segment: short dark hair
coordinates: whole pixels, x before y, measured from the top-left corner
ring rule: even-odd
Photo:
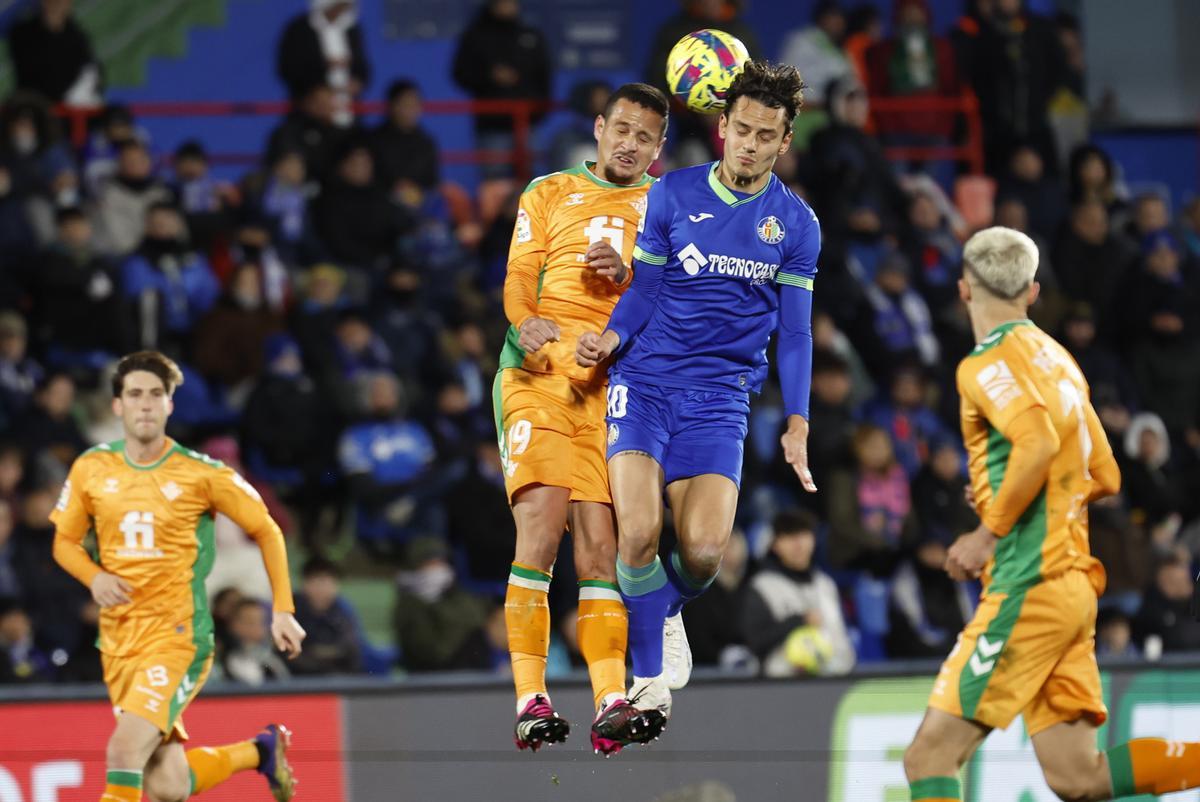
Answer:
[[[806,87],[799,72],[795,67],[785,64],[774,64],[764,60],[752,60],[746,62],[742,72],[735,78],[726,94],[726,105],[722,113],[727,118],[739,99],[745,97],[761,103],[769,108],[781,108],[785,109],[786,123],[789,130],[803,104],[803,91]]]
[[[810,511],[797,508],[783,510],[776,514],[772,523],[772,530],[775,537],[806,532],[815,535],[819,524],[817,517]]]
[[[827,348],[815,348],[813,352],[811,371],[812,375],[828,373],[850,374],[850,366],[846,359],[837,353]]]
[[[387,103],[393,103],[397,98],[406,93],[413,92],[420,94],[420,87],[413,79],[402,78],[393,81],[389,85],[386,94]]]
[[[196,140],[187,140],[179,145],[175,151],[173,156],[174,162],[191,158],[203,161],[208,163],[208,156],[203,144]]]
[[[147,219],[151,214],[164,211],[176,214],[181,214],[179,207],[173,202],[169,200],[158,200],[150,204],[145,211]]]
[[[58,209],[55,214],[55,221],[57,226],[61,226],[67,223],[81,220],[86,221],[87,217],[82,208],[78,206],[66,206]]]
[[[125,377],[131,372],[144,371],[154,374],[162,381],[169,396],[184,380],[183,374],[175,362],[160,352],[147,350],[129,354],[121,359],[112,378],[112,390],[114,398],[120,397],[123,391]]]
[[[326,575],[331,576],[336,579],[340,579],[342,574],[340,569],[336,563],[322,556],[317,555],[308,559],[304,564],[302,570],[302,577],[306,579],[313,576],[322,575]]]
[[[639,82],[623,84],[611,93],[605,104],[603,111],[603,117],[607,120],[617,102],[624,99],[650,110],[662,116],[664,121],[663,132],[665,136],[669,114],[669,101],[662,91],[651,85]]]

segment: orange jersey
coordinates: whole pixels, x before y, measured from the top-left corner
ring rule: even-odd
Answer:
[[[638,226],[645,209],[647,192],[653,179],[646,175],[635,185],[623,186],[603,181],[592,172],[594,164],[588,163],[533,180],[523,193],[510,249],[503,304],[511,325],[500,361],[500,368],[520,367],[532,372],[561,374],[580,381],[591,381],[597,369],[579,367],[575,362],[576,340],[583,331],[602,332],[625,285],[617,288],[610,279],[595,275],[585,264],[584,257],[589,245],[606,239],[628,265],[631,261]],[[549,319],[559,325],[561,337],[533,354],[526,354],[518,345],[518,327],[532,315]]]
[[[1013,593],[1075,568],[1087,571],[1098,594],[1103,591],[1104,568],[1090,554],[1087,523],[1087,504],[1099,485],[1118,480],[1096,478],[1116,476],[1115,460],[1098,418],[1090,403],[1088,385],[1074,360],[1062,346],[1027,320],[1000,325],[960,363],[957,373],[964,441],[968,452],[970,477],[981,519],[996,533],[1003,535],[984,574],[985,590],[996,593]],[[1041,477],[1006,476],[1018,417],[1037,406],[1047,412],[1059,442],[1047,479],[1027,507],[1003,525],[1012,527],[1006,532],[995,521],[999,515],[994,504],[1003,482],[1039,481]]]
[[[217,460],[169,441],[166,453],[152,465],[140,466],[127,461],[123,440],[94,447],[75,460],[51,518],[56,527],[55,557],[75,576],[87,585],[100,570],[115,574],[133,586],[130,603],[102,609],[100,625],[100,650],[109,657],[133,653],[165,630],[193,628],[198,635],[212,633],[204,583],[214,560],[213,517],[219,511],[234,521],[262,545],[275,593],[275,609],[293,610],[282,537],[258,493],[240,475]],[[95,531],[99,564],[92,563],[79,547],[89,531]]]

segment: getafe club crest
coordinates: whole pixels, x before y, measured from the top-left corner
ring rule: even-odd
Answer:
[[[613,423],[609,425],[607,442],[610,446],[615,444],[619,438],[619,428],[617,424]]]
[[[785,237],[785,229],[781,222],[774,216],[768,216],[757,223],[757,232],[759,237],[763,242],[773,245],[779,243]]]

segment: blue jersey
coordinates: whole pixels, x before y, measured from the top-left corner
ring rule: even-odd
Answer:
[[[614,369],[626,380],[693,390],[758,392],[767,374],[766,348],[780,318],[780,285],[789,285],[811,293],[820,246],[819,222],[812,209],[773,174],[764,188],[753,195],[737,194],[720,183],[716,174],[719,162],[671,171],[651,188],[635,250],[635,283],[655,306],[640,331],[621,307],[631,311],[636,298],[622,298],[608,326],[622,336]]]

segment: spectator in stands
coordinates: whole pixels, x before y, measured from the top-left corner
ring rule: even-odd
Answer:
[[[1063,293],[1071,300],[1086,302],[1094,311],[1099,324],[1101,338],[1114,343],[1117,291],[1135,256],[1124,240],[1110,233],[1106,208],[1100,201],[1092,200],[1079,202],[1071,210],[1067,226],[1057,241],[1052,253],[1052,262]]]
[[[409,196],[415,194],[418,198],[423,194],[436,190],[439,182],[440,157],[436,141],[421,124],[422,98],[419,86],[412,80],[403,79],[392,82],[387,91],[387,115],[384,121],[372,131],[371,146],[380,184],[391,192]],[[419,202],[405,204],[419,208]]]
[[[35,390],[45,373],[40,364],[28,355],[28,330],[24,319],[17,311],[0,311],[0,410],[3,414],[4,422],[9,427],[31,404]]]
[[[913,283],[930,308],[936,329],[955,317],[958,303],[957,281],[961,274],[962,247],[933,196],[926,192],[917,192],[912,196],[908,211],[908,225],[903,231],[902,243],[903,251],[916,273]]]
[[[744,533],[735,527],[727,544],[720,572],[705,594],[686,605],[683,611],[684,621],[689,637],[689,644],[695,664],[731,668],[751,665],[758,660],[747,648],[742,619],[742,612],[749,559],[749,547]]]
[[[303,155],[307,177],[323,183],[330,178],[334,168],[335,159],[346,133],[334,124],[335,102],[333,90],[327,84],[317,84],[308,89],[292,106],[289,112],[270,134],[264,158],[266,165],[275,165],[285,153],[298,152]]]
[[[453,80],[472,98],[478,100],[548,100],[552,93],[552,66],[545,36],[539,28],[521,21],[519,0],[484,0],[476,17],[467,25],[458,42],[453,64]],[[475,125],[478,147],[491,152],[512,150],[513,145],[513,119],[507,114],[476,114]],[[509,163],[485,167],[487,175],[507,175]],[[532,117],[535,122],[542,116],[540,112]]]
[[[56,649],[72,650],[78,645],[84,627],[79,615],[82,605],[91,598],[90,592],[61,569],[53,558],[52,550],[54,529],[48,518],[56,503],[64,474],[39,468],[31,478],[30,487],[23,500],[20,512],[20,521],[13,533],[13,541],[23,592],[21,603],[32,618],[39,645],[52,652]]]
[[[906,559],[897,570],[890,589],[889,610],[889,628],[886,639],[886,651],[891,658],[942,658],[952,649],[960,632],[973,613],[972,601],[966,586],[951,579],[946,572],[947,542],[926,532],[922,532],[922,539],[917,543],[910,559]],[[969,530],[959,530],[955,536]]]
[[[879,397],[865,407],[862,413],[863,420],[887,432],[891,437],[896,458],[911,482],[928,460],[933,443],[949,438],[952,434],[945,425],[927,405],[928,388],[926,372],[917,365],[910,363],[901,363],[892,369],[888,397]]]
[[[390,352],[392,365],[403,383],[418,392],[423,388],[434,388],[446,381],[449,366],[440,344],[446,328],[438,314],[432,310],[423,289],[425,282],[420,272],[404,262],[396,262],[388,272],[381,290],[373,294],[368,312],[372,329],[377,333]]]
[[[808,512],[786,509],[773,520],[771,548],[762,567],[748,582],[741,619],[743,632],[749,647],[760,659],[763,673],[771,678],[803,674],[836,675],[848,673],[853,667],[856,657],[842,617],[840,597],[832,579],[812,564],[816,541],[817,520]]]
[[[995,0],[994,12],[989,23],[982,27],[973,61],[972,81],[979,100],[984,133],[985,157],[989,173],[999,175],[1009,154],[1018,143],[1027,143],[1040,153],[1047,173],[1058,174],[1057,157],[1048,115],[1050,101],[1067,79],[1064,55],[1052,22],[1024,10],[1025,0]]]
[[[297,620],[307,633],[303,653],[291,663],[291,670],[298,675],[356,674],[362,672],[362,659],[360,642],[361,626],[348,601],[340,595],[341,571],[335,563],[320,557],[309,558],[303,567],[301,588],[295,599]]]
[[[602,80],[585,80],[577,83],[571,87],[566,104],[570,117],[554,135],[549,146],[545,166],[546,173],[556,171],[594,157],[596,145],[594,130],[596,117],[603,114],[603,109],[613,89],[609,82]]]
[[[433,439],[421,423],[405,417],[398,381],[389,372],[367,373],[354,383],[361,393],[362,412],[359,421],[348,426],[342,435],[339,446],[339,463],[349,485],[349,494],[355,505],[358,536],[364,547],[376,554],[395,557],[405,541],[441,528],[441,509],[435,494],[437,474]]]
[[[317,85],[326,85],[332,89],[334,106],[333,120],[338,126],[347,127],[354,121],[353,101],[359,97],[370,81],[370,65],[366,57],[361,26],[358,22],[357,0],[309,0],[310,10],[293,18],[284,30],[277,49],[277,75],[286,86],[293,102],[299,101]]]
[[[898,564],[902,554],[916,538],[917,519],[913,512],[908,479],[896,459],[888,432],[876,426],[864,423],[856,430],[853,445],[857,464],[853,469],[837,471],[827,480],[830,535],[829,540],[830,562],[834,567],[864,569],[879,577],[890,576]]]
[[[80,626],[78,638],[74,647],[67,650],[67,660],[57,672],[56,681],[66,683],[99,683],[103,681],[104,675],[101,657],[96,645],[99,639],[99,625],[100,607],[93,599],[87,598],[80,604],[78,616]]]
[[[1096,657],[1101,658],[1136,658],[1141,655],[1132,638],[1132,623],[1128,615],[1118,609],[1107,608],[1099,611],[1096,623]]]
[[[913,361],[930,368],[937,366],[940,356],[940,345],[933,332],[930,311],[924,300],[911,284],[911,267],[907,259],[898,251],[884,257],[878,267],[873,281],[864,287],[864,297],[858,319],[856,340],[862,349],[862,356],[873,376],[887,375],[898,362]]]
[[[865,90],[852,76],[831,84],[827,97],[831,125],[815,134],[811,142],[811,159],[815,169],[813,177],[813,205],[821,211],[824,238],[830,239],[826,259],[836,260],[850,238],[871,243],[879,241],[883,234],[895,232],[906,213],[908,202],[896,179],[894,171],[877,141],[865,131],[869,117],[869,106]]]
[[[0,274],[0,304],[9,309],[20,304],[26,270],[25,260],[36,248],[38,236],[35,230],[27,198],[17,193],[14,189],[11,172],[0,163],[0,264],[5,268]]]
[[[1075,205],[1086,201],[1096,201],[1103,204],[1110,216],[1116,219],[1125,211],[1127,203],[1124,197],[1123,188],[1119,186],[1114,165],[1110,156],[1098,146],[1090,144],[1084,144],[1078,146],[1071,151],[1068,168],[1068,197],[1071,204]]]
[[[994,13],[996,0],[966,0],[963,14],[956,21],[949,35],[954,52],[955,61],[958,72],[965,82],[972,80],[978,68],[980,41],[985,30],[991,23],[991,18]]]
[[[71,153],[65,144],[61,142],[58,122],[52,115],[51,110],[41,97],[17,94],[8,99],[0,116],[0,122],[3,126],[3,139],[0,148],[0,158],[9,172],[13,191],[17,196],[29,199],[39,199],[57,205],[73,205],[79,202],[78,181]]]
[[[267,306],[263,294],[261,268],[255,263],[245,263],[235,268],[226,290],[211,309],[197,323],[193,336],[193,365],[207,378],[227,388],[236,388],[262,373],[264,344],[268,337],[283,327],[281,316]]]
[[[377,184],[373,157],[365,141],[349,143],[338,159],[336,173],[313,205],[313,226],[331,258],[346,266],[368,271],[382,271],[382,266],[397,252],[400,236],[412,227],[413,221],[403,208],[389,199],[388,193]]]
[[[1136,388],[1127,365],[1121,361],[1116,352],[1097,340],[1097,327],[1093,310],[1085,303],[1077,303],[1069,310],[1064,319],[1061,341],[1079,365],[1090,386],[1093,396],[1100,395],[1117,399],[1127,408],[1137,408],[1138,403]]]
[[[1154,582],[1147,590],[1141,607],[1134,622],[1134,640],[1140,644],[1143,652],[1147,651],[1147,641],[1153,638],[1158,640],[1163,652],[1193,651],[1200,648],[1200,621],[1195,620],[1189,609],[1193,591],[1193,582],[1188,555],[1175,550],[1159,561],[1154,577]]]
[[[956,98],[959,94],[958,76],[951,47],[946,38],[933,34],[931,12],[927,0],[900,0],[894,7],[892,34],[867,52],[868,77],[866,83],[871,95],[889,98]],[[880,134],[889,144],[930,145],[944,144],[953,132],[955,117],[954,113],[938,110],[923,110],[894,113],[876,113],[876,121]]]
[[[497,645],[489,640],[488,629],[489,619],[503,612],[494,604],[458,586],[445,543],[438,538],[420,537],[410,542],[405,552],[403,567],[397,577],[398,591],[395,612],[395,631],[404,667],[413,672],[444,670],[490,669],[493,664],[493,651]]]
[[[7,682],[31,683],[48,682],[53,679],[54,667],[49,658],[35,643],[33,624],[27,611],[13,599],[0,599],[0,683]]]
[[[1151,533],[1151,542],[1161,551],[1170,551],[1183,521],[1180,515],[1181,499],[1177,473],[1166,470],[1171,460],[1171,445],[1166,426],[1159,416],[1151,412],[1143,412],[1133,416],[1124,438],[1124,459],[1121,466],[1122,488],[1131,516]]]
[[[122,257],[132,252],[142,242],[152,206],[170,201],[170,191],[153,176],[151,155],[145,145],[135,139],[127,141],[120,146],[116,172],[113,179],[104,183],[92,204],[92,218],[96,233],[97,250],[106,255]]]
[[[1167,198],[1157,192],[1146,192],[1139,195],[1134,199],[1132,216],[1126,228],[1128,234],[1135,242],[1142,243],[1148,236],[1171,230],[1171,221]]]
[[[1043,161],[1036,148],[1023,143],[1015,148],[1008,162],[1008,169],[999,182],[998,195],[1020,198],[1028,212],[1030,226],[1037,235],[1046,240],[1052,240],[1057,235],[1066,211],[1065,197],[1060,180],[1046,174]]]
[[[145,233],[140,246],[122,265],[122,281],[123,291],[131,306],[136,327],[134,334],[138,347],[165,349],[177,354],[186,353],[185,346],[194,326],[215,303],[220,291],[217,281],[205,257],[193,250],[187,240],[185,223],[177,208],[167,201],[152,204],[145,214]]]
[[[465,558],[466,570],[471,580],[501,584],[506,581],[510,568],[515,528],[505,489],[503,469],[498,446],[494,438],[477,442],[475,457],[463,477],[450,486],[445,496],[448,540]]]
[[[227,586],[210,593],[210,607],[214,623],[215,660],[214,669],[219,669],[224,660],[224,656],[233,645],[232,637],[229,631],[234,612],[238,605],[246,597],[235,587]]]
[[[234,187],[211,176],[208,155],[202,144],[194,140],[188,140],[180,145],[175,151],[172,163],[174,176],[171,185],[175,202],[185,216],[191,241],[201,250],[208,251],[215,240],[228,238],[230,225],[229,207],[236,205],[240,200]]]
[[[953,542],[956,537],[977,527],[979,522],[976,513],[965,501],[964,492],[967,485],[963,456],[955,441],[946,433],[931,444],[929,457],[913,481],[912,494],[919,528],[924,538],[937,540],[944,545]]]
[[[7,499],[0,499],[0,599],[11,598],[19,598],[21,594],[20,578],[17,569],[16,550],[12,540],[15,525],[13,507]]]
[[[1193,197],[1185,206],[1180,222],[1180,228],[1187,248],[1193,259],[1200,259],[1200,197]]]
[[[372,328],[369,321],[361,311],[356,309],[348,309],[341,313],[333,330],[334,344],[334,355],[339,375],[346,380],[354,380],[364,374],[377,371],[391,371],[393,365],[391,352],[387,345]]]
[[[848,10],[846,17],[846,34],[842,48],[854,69],[854,75],[863,86],[869,85],[868,64],[868,51],[883,39],[883,22],[881,13],[877,7],[869,3],[862,3]]]
[[[37,93],[50,102],[92,108],[101,102],[102,82],[102,68],[93,50],[89,36],[72,15],[72,0],[41,0],[38,10],[13,25],[8,32],[8,42],[17,88]]]
[[[320,188],[308,175],[303,153],[298,150],[283,150],[270,165],[270,176],[257,203],[259,212],[269,225],[272,240],[285,263],[293,266],[300,263],[314,250],[310,230],[310,204]]]
[[[1042,286],[1038,301],[1030,310],[1030,316],[1041,329],[1053,331],[1057,329],[1069,303],[1062,291],[1058,276],[1052,265],[1050,242],[1055,241],[1044,239],[1030,226],[1028,209],[1020,198],[1009,195],[999,195],[995,205],[993,224],[1015,229],[1029,236],[1038,248],[1039,258],[1035,279]],[[974,346],[968,345],[965,351]]]
[[[835,0],[822,0],[814,6],[810,26],[787,34],[781,47],[780,62],[796,66],[805,80],[805,106],[827,107],[827,93],[833,82],[854,77],[854,68],[841,48],[846,31],[846,21],[843,11]]]
[[[225,679],[256,687],[268,681],[286,680],[291,674],[286,663],[273,649],[267,619],[267,611],[263,603],[256,599],[242,598],[233,608],[229,622],[230,645],[223,657],[221,666]]]
[[[35,313],[36,339],[54,361],[65,366],[83,364],[98,369],[102,363],[124,352],[127,336],[118,265],[96,252],[92,244],[93,227],[87,216],[77,207],[67,207],[57,213],[57,238],[42,254],[32,284]]]
[[[89,446],[82,434],[72,414],[76,393],[75,383],[67,373],[51,373],[42,380],[35,394],[33,406],[15,422],[19,440],[30,454],[44,453],[52,457],[65,469],[69,468],[75,457]]]

